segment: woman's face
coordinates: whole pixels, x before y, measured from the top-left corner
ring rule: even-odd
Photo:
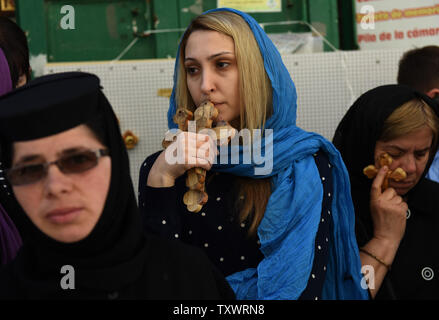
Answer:
[[[221,33],[214,31],[199,30],[192,32],[186,43],[184,64],[186,71],[187,83],[189,91],[193,100],[197,106],[205,100],[209,100],[214,103],[219,112],[219,119],[228,122],[239,119],[240,111],[239,80],[238,68],[235,53],[234,42],[232,38]]]
[[[58,241],[67,243],[79,241],[88,236],[95,226],[103,210],[109,188],[111,175],[111,159],[107,156],[99,157],[97,166],[83,172],[66,174],[60,171],[57,165],[49,165],[47,176],[31,184],[12,186],[16,198],[32,222],[43,232],[50,237]],[[91,130],[83,124],[72,129],[48,137],[22,142],[13,143],[13,155],[12,166],[43,163],[57,160],[62,156],[72,154],[78,151],[103,149],[105,148],[96,138]]]
[[[374,156],[375,160],[375,166],[379,166],[379,156],[386,152],[394,159],[389,169],[393,170],[400,167],[407,173],[407,178],[399,182],[389,179],[389,187],[394,188],[398,195],[404,195],[412,188],[416,185],[421,178],[429,158],[433,135],[431,129],[426,126],[411,133],[390,141],[385,142],[381,141],[377,141],[375,148],[375,152]]]

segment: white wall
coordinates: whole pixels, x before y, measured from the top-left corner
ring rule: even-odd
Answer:
[[[353,101],[365,91],[382,84],[395,83],[399,59],[404,50],[387,50],[385,51],[360,51],[301,54],[284,56],[283,59],[296,85],[298,96],[298,106],[297,125],[306,130],[316,132],[331,140],[336,126]],[[122,131],[131,130],[139,137],[139,143],[136,148],[129,150],[132,177],[135,189],[137,190],[139,168],[146,156],[161,149],[161,142],[167,129],[167,120],[168,98],[157,95],[160,89],[172,88],[172,83],[174,60],[159,60],[141,60],[118,62],[59,63],[46,65],[45,73],[72,71],[82,71],[94,73],[100,77],[104,92],[113,106],[120,121]]]

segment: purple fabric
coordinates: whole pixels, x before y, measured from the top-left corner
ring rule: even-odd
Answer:
[[[22,243],[21,238],[15,226],[10,218],[0,203],[0,265],[5,264],[11,261],[15,256]],[[12,84],[9,67],[9,66],[3,51],[0,47],[0,96],[7,93],[12,90]]]
[[[2,49],[0,47],[0,96],[12,90],[12,82],[8,63],[6,58]]]
[[[0,264],[6,264],[15,258],[17,251],[21,247],[22,243],[21,238],[15,226],[10,218],[0,203]]]

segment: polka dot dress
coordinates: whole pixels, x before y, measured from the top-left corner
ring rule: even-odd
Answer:
[[[17,204],[13,200],[13,196],[11,188],[7,183],[5,175],[6,175],[5,170],[2,163],[0,161],[0,203],[14,223],[16,223],[13,219],[17,217],[13,213],[17,210],[16,207]],[[0,250],[1,252],[1,247]]]
[[[333,193],[332,173],[331,166],[326,155],[322,152],[318,152],[314,156],[320,175],[323,188],[323,195],[321,219],[316,237],[314,252],[315,253],[314,258],[313,265],[306,289],[304,291],[299,299],[304,300],[317,300],[321,299],[321,294],[327,269],[327,265],[329,252],[329,244],[331,240],[331,232],[333,228],[333,222],[331,214],[331,208]]]
[[[6,183],[5,173],[4,170],[3,165],[0,161],[0,192],[5,194],[8,196],[12,195],[11,194],[10,190],[7,184]]]
[[[179,178],[172,188],[153,188],[146,186],[148,174],[158,154],[158,152],[145,160],[141,167],[139,183],[139,205],[145,225],[145,231],[170,239],[179,240],[198,247],[204,250],[211,260],[225,276],[250,268],[255,268],[263,258],[257,236],[248,236],[249,221],[240,222],[236,217],[236,209],[246,199],[239,194],[235,176],[223,173],[208,172],[206,180],[206,190],[209,196],[208,202],[203,207],[201,212],[197,213],[189,212],[183,203],[182,198],[187,189],[185,185],[185,176]],[[325,196],[323,202],[321,220],[316,238],[315,249],[315,257],[308,285],[302,294],[301,299],[320,299],[322,290],[328,257],[328,249],[332,227],[331,208],[332,180],[331,167],[325,155],[319,152],[314,157],[320,173]]]

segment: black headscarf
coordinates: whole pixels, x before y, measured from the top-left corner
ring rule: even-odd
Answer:
[[[16,210],[12,213],[23,236],[23,245],[14,261],[0,270],[0,298],[72,298],[123,299],[234,299],[234,293],[224,278],[200,249],[190,247],[175,241],[167,241],[144,234],[130,176],[128,155],[121,134],[117,119],[111,106],[101,90],[99,78],[88,73],[75,72],[44,76],[0,98],[0,123],[1,161],[9,165],[12,157],[11,149],[14,142],[32,140],[63,132],[85,123],[110,152],[111,162],[111,181],[105,204],[99,220],[89,235],[82,240],[72,243],[61,243],[47,236],[32,223],[15,198]],[[72,272],[70,267],[66,270],[62,266],[72,266],[74,271],[74,290],[62,290],[61,281],[65,272]]]
[[[129,173],[129,160],[121,135],[117,119],[109,103],[100,89],[99,79],[94,75],[82,73],[66,73],[42,77],[0,99],[0,136],[3,146],[2,162],[10,164],[11,158],[10,150],[13,142],[36,139],[58,133],[100,118],[105,132],[105,141],[110,153],[112,163],[110,187],[102,214],[95,227],[87,237],[75,243],[61,243],[47,236],[34,225],[21,208],[15,213],[24,243],[16,262],[19,286],[28,290],[28,297],[49,296],[60,293],[60,270],[63,265],[74,266],[76,286],[99,290],[114,290],[130,283],[139,276],[143,262],[142,252],[144,245],[140,220]],[[124,277],[114,275],[122,273]]]
[[[363,168],[374,163],[374,152],[376,143],[382,135],[382,131],[385,120],[390,116],[392,112],[403,104],[415,98],[425,101],[439,117],[439,108],[435,102],[427,96],[403,85],[385,85],[370,90],[359,97],[349,109],[339,124],[334,135],[333,143],[340,152],[350,175],[352,197],[356,214],[356,233],[359,246],[363,245],[371,239],[373,227],[369,207],[371,185],[373,180],[367,178],[363,173]],[[430,157],[423,174],[424,178],[435,156],[434,152],[430,152]],[[423,178],[410,190],[406,197],[416,191]]]

